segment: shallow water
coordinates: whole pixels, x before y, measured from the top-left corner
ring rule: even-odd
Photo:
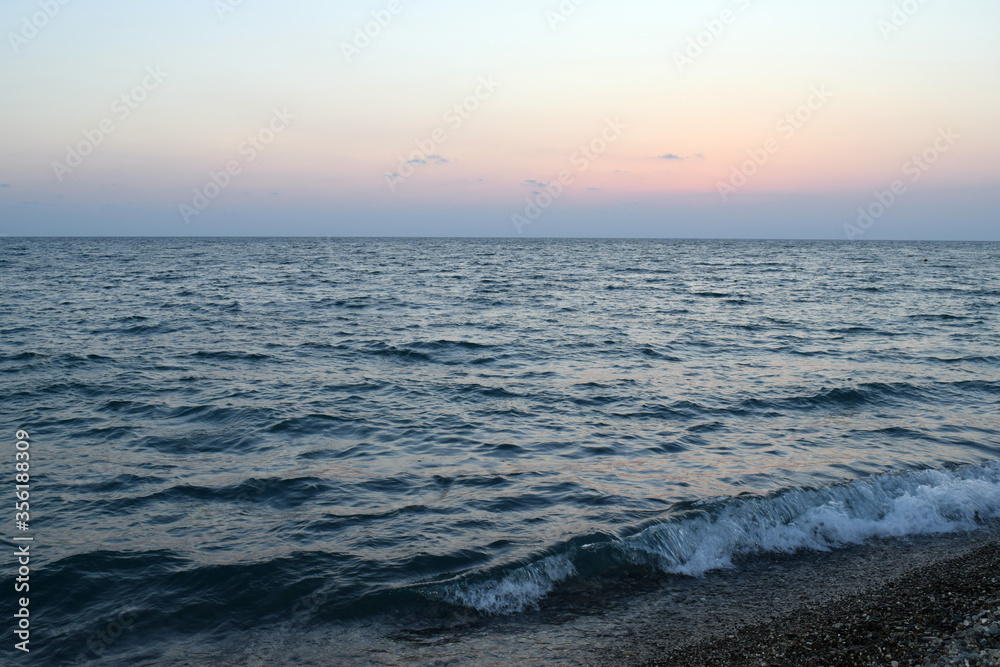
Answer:
[[[525,613],[585,580],[613,579],[623,571],[698,575],[770,553],[833,548],[877,538],[967,530],[1000,513],[1000,263],[1000,244],[694,241],[51,239],[5,239],[1,243],[0,363],[5,424],[31,432],[38,639],[50,661],[101,660],[142,647],[151,660],[189,642],[218,653],[233,637],[294,620],[322,630],[388,613],[410,617]],[[128,627],[111,642],[93,637],[114,622]]]

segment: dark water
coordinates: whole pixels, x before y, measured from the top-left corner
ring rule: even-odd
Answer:
[[[1000,244],[646,241],[5,239],[1,242],[0,373],[8,448],[18,427],[32,434],[33,658],[48,663],[188,664],[170,648],[187,642],[218,662],[232,649],[287,623],[318,629],[378,617],[517,614],[537,607],[579,581],[599,582],[624,570],[697,575],[765,554],[832,548],[879,538],[974,529],[1000,510]],[[337,647],[315,649],[334,665]]]

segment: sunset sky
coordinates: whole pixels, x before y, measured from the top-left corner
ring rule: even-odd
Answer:
[[[144,2],[117,0],[9,0],[0,7],[0,155],[0,233],[11,235],[605,236],[1000,240],[1000,4],[993,0],[688,1],[526,0],[486,3],[452,0],[389,0],[329,3],[316,0],[180,0]],[[872,214],[861,226],[859,208]]]

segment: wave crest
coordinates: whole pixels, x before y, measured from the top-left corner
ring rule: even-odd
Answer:
[[[486,614],[500,615],[517,613],[536,606],[539,601],[553,590],[555,584],[575,575],[576,569],[567,553],[547,557],[514,570],[498,580],[490,580],[473,583],[462,583],[442,587],[439,592],[445,600],[451,603],[475,609]]]
[[[764,498],[730,499],[712,504],[710,509],[650,527],[621,541],[619,546],[632,563],[652,560],[664,572],[700,576],[713,569],[732,567],[734,558],[766,553],[792,553],[799,550],[825,551],[840,546],[862,543],[871,539],[949,533],[975,529],[984,520],[1000,518],[1000,461],[985,465],[949,470],[933,470],[896,474],[883,474],[837,486],[815,489],[795,489]]]

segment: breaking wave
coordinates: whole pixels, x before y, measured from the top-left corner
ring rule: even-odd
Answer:
[[[700,577],[713,570],[734,567],[740,560],[768,554],[792,554],[802,551],[825,551],[878,539],[973,531],[988,521],[1000,518],[1000,460],[981,465],[883,474],[828,487],[784,490],[767,496],[721,498],[677,505],[668,519],[611,541],[597,539],[581,547],[565,545],[563,551],[489,579],[439,588],[442,599],[489,614],[513,614],[535,606],[561,582],[583,571],[593,576],[596,563],[605,569],[624,565],[652,567],[669,574]]]

